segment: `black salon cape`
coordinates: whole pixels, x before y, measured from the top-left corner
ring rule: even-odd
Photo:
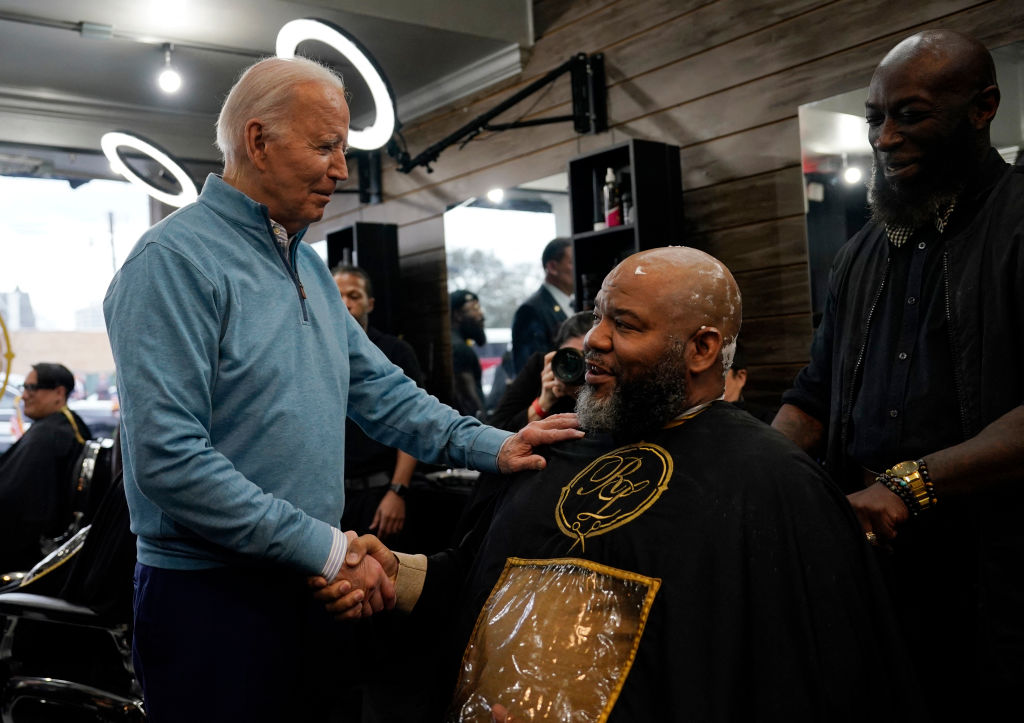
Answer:
[[[585,540],[584,551],[556,525],[555,510],[563,487],[595,458],[622,445],[595,435],[547,449],[548,467],[544,472],[523,474],[508,481],[462,591],[459,641],[462,646],[508,557],[537,558],[579,557],[662,580],[631,670],[609,721],[652,721],[918,721],[916,691],[871,552],[845,498],[811,459],[772,429],[726,403],[717,402],[681,426],[665,429],[646,440],[668,451],[675,465],[666,490],[647,510],[627,524]],[[414,617],[435,615],[452,605],[451,590],[473,550],[462,549],[431,556],[425,586]]]
[[[0,456],[0,572],[26,571],[41,558],[40,536],[56,537],[69,525],[74,466],[84,446],[77,441],[72,425],[61,412],[56,412],[32,424],[25,435]],[[71,413],[84,440],[91,437],[90,429],[77,414]]]

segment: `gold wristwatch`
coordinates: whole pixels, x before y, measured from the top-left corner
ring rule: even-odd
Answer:
[[[919,510],[923,510],[935,504],[935,498],[927,479],[927,471],[922,460],[909,460],[897,464],[886,471],[886,475],[901,481],[904,487],[909,490],[911,497],[916,503]]]

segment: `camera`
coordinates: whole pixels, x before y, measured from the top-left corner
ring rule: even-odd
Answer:
[[[560,381],[569,386],[578,386],[584,383],[586,366],[583,354],[575,348],[565,347],[557,351],[551,361],[551,367],[554,374]]]

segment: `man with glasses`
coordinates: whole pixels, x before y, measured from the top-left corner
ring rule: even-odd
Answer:
[[[0,572],[27,570],[42,557],[41,540],[58,536],[69,522],[71,483],[74,464],[91,432],[83,420],[67,407],[67,400],[75,385],[73,374],[63,364],[39,363],[33,366],[22,387],[25,415],[33,421],[30,429],[0,457]]]

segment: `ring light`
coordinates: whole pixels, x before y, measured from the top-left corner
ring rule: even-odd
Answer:
[[[295,51],[300,43],[306,40],[316,40],[329,45],[342,54],[353,66],[367,84],[375,105],[376,115],[373,125],[361,130],[351,130],[348,139],[349,146],[364,150],[371,150],[384,146],[390,140],[395,128],[395,109],[393,93],[381,70],[374,59],[355,39],[333,24],[323,20],[306,18],[293,20],[285,24],[278,33],[276,44],[276,52],[279,57],[291,59],[295,57]]]
[[[121,131],[111,131],[101,137],[101,147],[113,171],[164,204],[175,207],[181,207],[196,200],[198,195],[195,185],[183,168],[166,152],[154,144],[135,135]],[[139,176],[131,170],[121,157],[118,149],[123,146],[129,147],[142,153],[158,163],[173,176],[182,189],[179,194],[173,195],[163,191]]]

